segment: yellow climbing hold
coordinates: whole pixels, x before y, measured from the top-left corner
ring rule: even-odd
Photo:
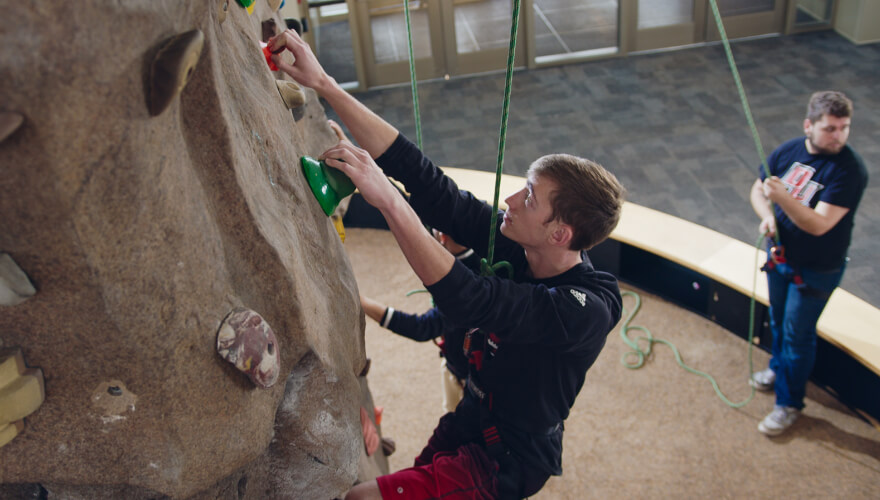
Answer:
[[[245,7],[248,13],[248,15],[252,15],[254,8],[255,0],[237,0],[239,4],[243,7]]]
[[[331,219],[339,235],[342,242],[344,243],[345,239],[345,229],[343,224],[342,217],[336,214],[331,215]]]
[[[2,447],[9,442],[20,433],[21,433],[24,427],[24,423],[23,420],[21,420],[8,424],[0,424],[0,447]]]
[[[0,446],[6,444],[24,429],[22,419],[36,411],[45,399],[44,379],[41,370],[34,368],[27,368],[19,348],[0,350]]]
[[[0,389],[10,384],[24,372],[26,368],[23,358],[19,349],[0,351]]]
[[[10,423],[19,420],[32,413],[41,405],[44,399],[44,392],[42,375],[39,370],[29,369],[10,384],[0,389],[0,424]]]

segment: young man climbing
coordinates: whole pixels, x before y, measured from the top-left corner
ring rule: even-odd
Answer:
[[[449,349],[460,349],[469,356],[470,370],[465,395],[454,412],[444,415],[414,466],[353,487],[346,499],[521,498],[536,493],[551,475],[560,475],[563,426],[587,373],[621,315],[621,297],[614,276],[594,270],[584,251],[607,238],[619,220],[624,190],[615,177],[594,162],[565,154],[541,157],[530,166],[525,187],[507,198],[494,251],[500,260],[507,260],[515,270],[513,278],[481,277],[467,270],[425,230],[423,223],[439,229],[483,255],[487,255],[487,232],[493,208],[462,190],[393,127],[346,92],[322,68],[306,43],[289,30],[270,41],[272,49],[286,47],[296,59],[292,65],[275,56],[276,65],[300,83],[316,90],[334,109],[361,147],[342,141],[322,154],[327,164],[348,174],[366,201],[381,212],[408,262],[434,298],[438,308],[459,326],[472,328],[450,342]],[[386,173],[402,182],[411,196],[409,204],[386,178]]]
[[[456,338],[456,326],[435,307],[422,314],[417,315],[406,313],[380,303],[366,296],[361,296],[360,301],[365,313],[380,325],[400,335],[419,342],[434,340],[440,348],[441,358],[441,369],[442,407],[445,412],[452,412],[463,397],[463,391],[468,373],[468,361],[461,349],[447,350],[446,336]],[[447,235],[436,229],[431,229],[434,237],[467,268],[476,273],[480,273],[480,258],[473,250],[459,244]]]
[[[803,407],[807,381],[814,366],[817,337],[816,324],[831,294],[841,280],[846,264],[855,213],[867,184],[867,170],[860,156],[848,144],[853,103],[839,91],[814,92],[809,102],[803,125],[805,137],[797,137],[784,143],[767,157],[768,179],[762,169],[751,190],[750,200],[755,213],[761,218],[760,231],[772,237],[778,233],[778,252],[768,251],[767,272],[772,336],[772,356],[769,368],[751,375],[750,384],[760,390],[775,390],[776,398],[774,409],[759,423],[758,430],[767,435],[775,436],[787,430],[797,419]]]

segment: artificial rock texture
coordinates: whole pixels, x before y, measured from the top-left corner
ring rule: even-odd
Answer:
[[[258,0],[251,16],[234,1],[124,1],[82,0],[75,2],[18,2],[7,5],[0,21],[0,111],[23,115],[23,123],[0,142],[0,251],[11,255],[38,291],[20,305],[0,307],[0,346],[20,346],[28,364],[44,370],[46,402],[28,418],[23,432],[0,450],[0,489],[30,491],[38,485],[52,498],[331,498],[345,492],[356,479],[364,449],[358,411],[367,403],[359,375],[364,366],[363,317],[358,304],[357,285],[337,232],[312,195],[298,164],[300,155],[317,156],[336,141],[315,93],[307,89],[307,104],[291,112],[282,101],[276,82],[290,77],[269,70],[259,45],[265,20],[285,24],[268,0]],[[281,375],[273,388],[259,389],[214,349],[221,320],[237,306],[255,310],[270,324],[278,338]],[[149,113],[150,66],[165,41],[195,28],[204,33],[204,47],[185,87],[157,117]]]

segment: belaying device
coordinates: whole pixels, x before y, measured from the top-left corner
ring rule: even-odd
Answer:
[[[327,166],[324,161],[320,161],[308,156],[301,156],[301,165],[309,185],[325,214],[330,216],[334,211],[342,199],[352,194],[356,188],[350,179],[340,170]]]
[[[778,264],[786,264],[787,260],[785,256],[785,250],[783,244],[777,244],[770,247],[768,251],[768,259],[765,265],[760,270],[767,272],[774,270]],[[793,272],[791,276],[792,282],[799,287],[804,287],[804,282],[802,276],[792,268]]]

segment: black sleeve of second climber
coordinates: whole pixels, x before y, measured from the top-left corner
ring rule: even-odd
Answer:
[[[453,329],[453,325],[438,309],[433,308],[420,315],[410,314],[398,311],[394,311],[389,321],[387,328],[393,332],[416,341],[424,342],[438,337]]]

